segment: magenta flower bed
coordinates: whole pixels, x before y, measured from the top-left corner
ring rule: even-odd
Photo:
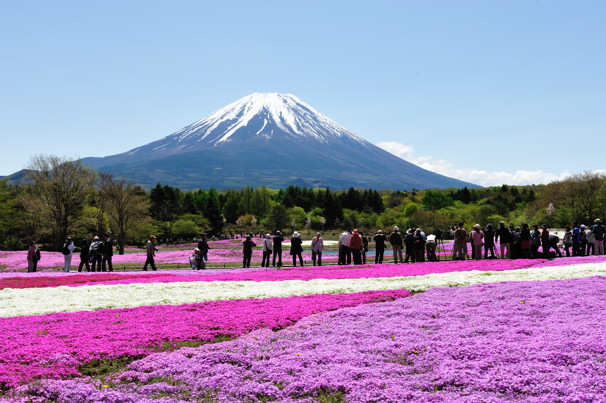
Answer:
[[[0,289],[9,288],[17,289],[28,288],[37,288],[63,286],[92,285],[95,284],[107,284],[117,280],[132,280],[136,281],[141,279],[152,280],[160,277],[165,278],[175,276],[174,274],[161,273],[137,274],[91,273],[84,276],[80,274],[66,274],[59,276],[37,276],[33,277],[25,276],[0,278]]]
[[[409,296],[410,292],[403,290],[390,291],[373,291],[361,293],[334,295],[313,295],[301,297],[273,298],[258,300],[239,300],[208,302],[175,306],[151,306],[127,309],[103,310],[92,312],[61,313],[38,316],[5,318],[0,319],[0,334],[3,341],[0,345],[0,386],[11,387],[38,378],[64,378],[80,375],[76,367],[94,360],[109,360],[121,357],[132,357],[145,356],[167,343],[177,343],[187,341],[211,341],[219,336],[235,337],[259,328],[278,329],[291,325],[301,318],[320,312],[367,303],[391,300]]]
[[[381,304],[366,305],[313,316],[277,333],[267,330],[260,330],[232,341],[152,355],[132,363],[117,379],[130,382],[124,386],[116,385],[106,390],[93,383],[82,381],[45,382],[28,387],[28,393],[60,401],[100,401],[110,397],[115,401],[143,401],[159,393],[186,400],[247,401],[312,401],[322,396],[328,401],[366,402],[401,401],[435,402],[445,401],[493,402],[498,401],[581,402],[606,401],[606,323],[601,313],[606,312],[606,278],[594,277],[581,279],[541,282],[517,282],[484,284],[458,288],[436,288],[415,296]]]

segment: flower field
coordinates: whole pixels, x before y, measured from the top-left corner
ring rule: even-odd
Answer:
[[[273,268],[135,271],[104,273],[64,273],[56,271],[51,252],[44,253],[49,269],[34,273],[22,273],[20,252],[0,252],[0,335],[0,401],[63,402],[255,402],[278,401],[293,402],[478,401],[597,402],[606,400],[606,256],[597,256],[543,260],[495,260],[371,265]],[[236,264],[240,258],[239,250],[215,248],[209,258]],[[186,258],[189,250],[166,250],[158,252],[156,262],[172,262]],[[141,262],[140,253],[131,253],[120,258]]]

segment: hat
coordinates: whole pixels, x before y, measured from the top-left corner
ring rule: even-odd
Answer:
[[[596,223],[600,223],[601,221],[598,217],[595,221]]]
[[[98,236],[94,236],[93,241],[98,241],[99,239],[99,237]]]
[[[270,239],[271,237],[271,236],[268,232],[265,236],[266,239]]]
[[[317,232],[316,235],[321,235],[321,233],[319,232]]]
[[[72,240],[72,238],[71,237],[67,237],[67,240],[71,242]]]
[[[281,231],[277,230],[276,233],[276,235],[280,235],[281,233]]]
[[[359,233],[358,229],[354,229],[353,232],[354,234],[358,234]]]
[[[377,234],[378,233],[379,234],[383,234],[382,230],[378,230]]]
[[[480,228],[480,224],[476,224],[472,227],[475,228]]]
[[[194,251],[195,253],[199,253],[200,251],[200,249],[199,248],[195,248]]]
[[[585,229],[586,227],[583,223],[580,227],[580,228]]]
[[[393,230],[396,231],[398,231],[399,230],[397,226],[394,226]]]
[[[156,236],[152,235],[151,234],[149,238],[152,239],[156,239]]]
[[[300,235],[296,230],[293,234],[293,237],[299,237]]]

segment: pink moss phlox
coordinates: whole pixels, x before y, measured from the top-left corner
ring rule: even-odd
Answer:
[[[91,312],[61,313],[37,316],[5,318],[0,318],[0,334],[3,341],[0,345],[0,385],[14,386],[39,378],[65,378],[79,375],[77,366],[96,360],[108,360],[124,357],[147,355],[166,344],[190,341],[211,341],[219,336],[236,337],[259,328],[278,329],[291,325],[302,318],[320,312],[372,302],[391,300],[411,296],[407,290],[394,290],[335,295],[314,295],[298,297],[219,301],[172,306],[149,306],[126,309],[102,310]]]

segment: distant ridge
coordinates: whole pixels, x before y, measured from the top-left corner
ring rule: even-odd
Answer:
[[[334,189],[361,188],[408,190],[412,189],[478,187],[475,185],[428,171],[401,159],[374,145],[339,125],[293,95],[272,93],[253,93],[166,137],[123,153],[101,158],[86,158],[82,161],[90,167],[126,178],[149,188],[159,182],[185,189],[214,187],[218,189],[266,186],[273,188],[283,188],[290,184],[299,184],[314,187],[330,187]]]

